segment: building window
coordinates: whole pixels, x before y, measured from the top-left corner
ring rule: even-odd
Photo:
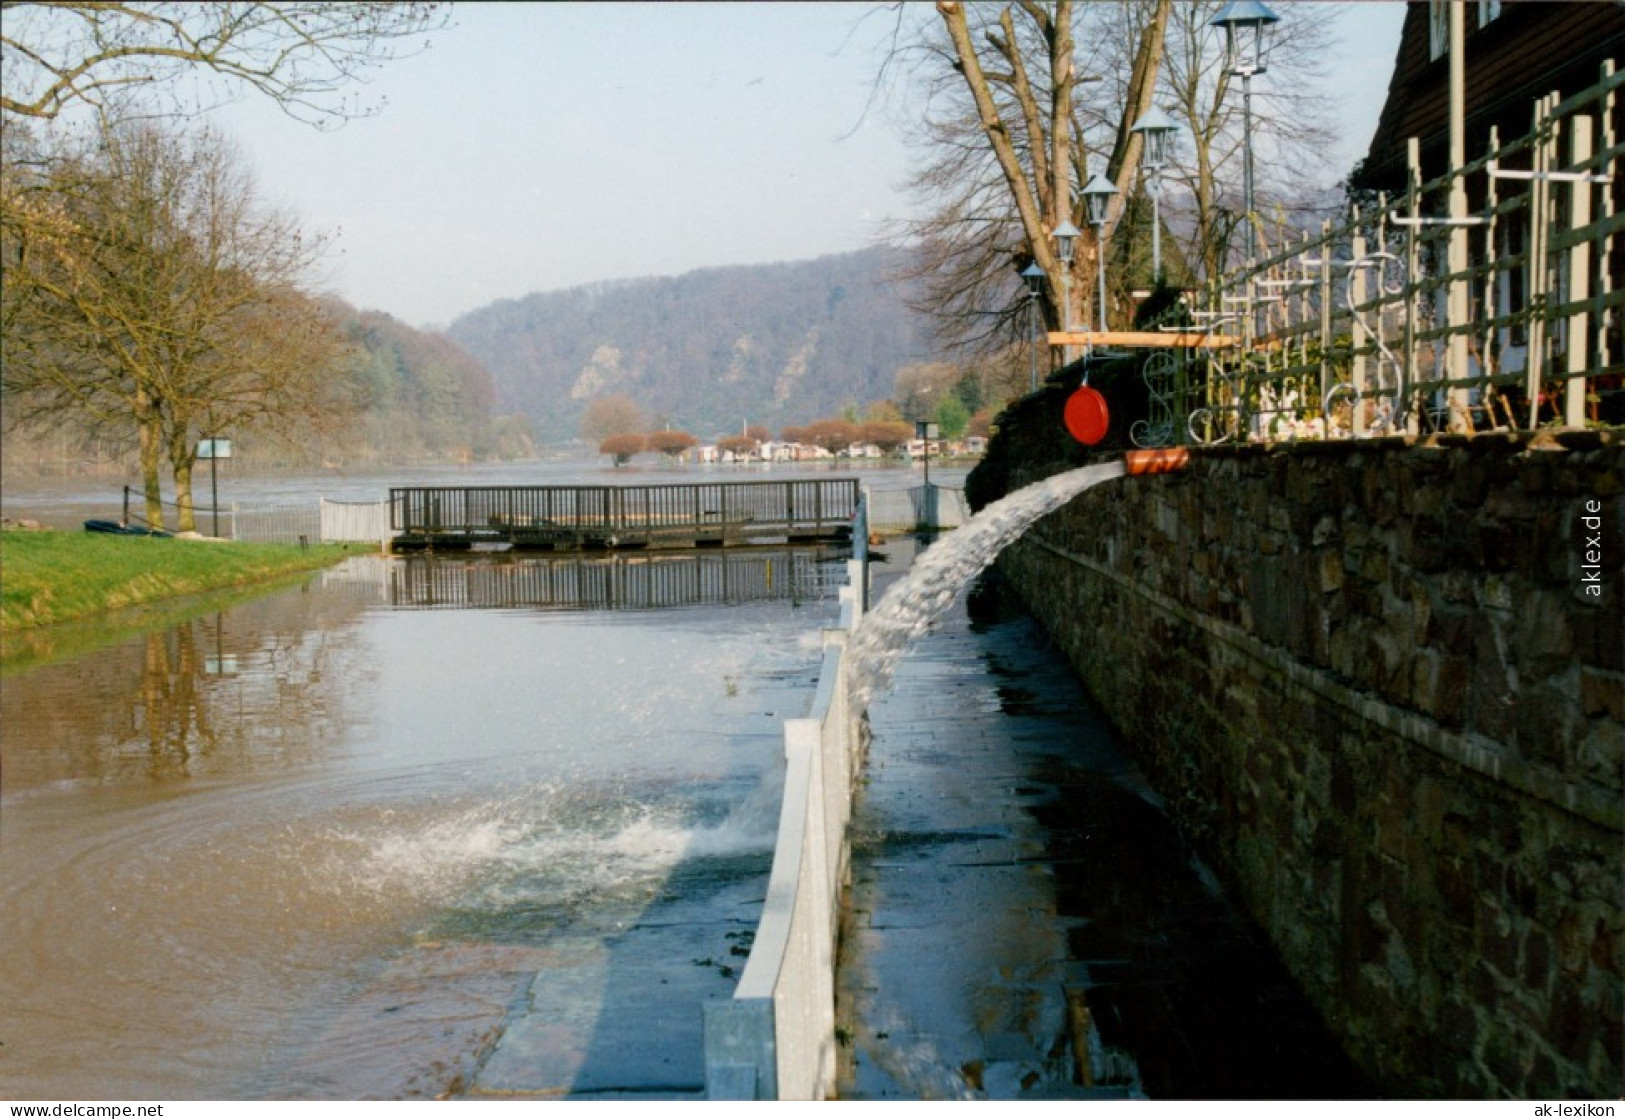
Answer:
[[[1451,0],[1429,0],[1429,59],[1435,60],[1447,54],[1449,49],[1449,32]],[[1502,0],[1475,0],[1477,17],[1476,28],[1482,28],[1501,15]]]

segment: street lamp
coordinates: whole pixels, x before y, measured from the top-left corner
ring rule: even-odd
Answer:
[[[1264,73],[1270,26],[1280,19],[1259,0],[1231,0],[1211,22],[1211,26],[1222,27],[1226,34],[1225,70],[1230,76],[1242,78],[1244,105],[1244,161],[1243,168],[1244,250],[1250,262],[1256,253],[1253,220],[1253,158],[1251,138],[1251,101],[1250,82],[1253,75]]]
[[[1103,334],[1106,330],[1106,291],[1103,234],[1111,200],[1118,192],[1114,185],[1102,175],[1097,173],[1081,191],[1086,203],[1089,222],[1095,230],[1096,236],[1098,272],[1098,328]]]
[[[1160,186],[1161,170],[1167,164],[1169,141],[1178,128],[1163,111],[1153,106],[1132,126],[1131,131],[1143,136],[1142,165],[1146,173],[1146,183],[1153,200],[1153,287],[1160,285],[1162,274],[1160,224]]]
[[[1036,306],[1038,297],[1042,292],[1045,277],[1043,270],[1033,261],[1020,273],[1026,284],[1029,295],[1029,305],[1028,309],[1030,350],[1030,393],[1036,393],[1038,385],[1037,365]]]
[[[1062,265],[1061,328],[1063,332],[1071,332],[1070,309],[1071,266],[1074,259],[1076,241],[1081,232],[1069,219],[1064,219],[1052,232],[1057,255]],[[1070,365],[1072,358],[1072,350],[1069,342],[1063,345],[1063,363]]]

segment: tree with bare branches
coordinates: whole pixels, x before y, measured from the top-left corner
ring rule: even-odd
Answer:
[[[1084,322],[1092,301],[1095,262],[1104,245],[1086,232],[1069,267],[1060,259],[1053,234],[1064,223],[1088,230],[1080,190],[1092,174],[1104,174],[1124,196],[1137,174],[1140,138],[1130,127],[1149,105],[1157,79],[1170,0],[1151,3],[1152,17],[1141,31],[1126,79],[1127,98],[1114,105],[1095,94],[1098,75],[1078,73],[1075,48],[1080,25],[1094,42],[1100,5],[1086,5],[1080,18],[1070,0],[981,5],[942,0],[935,7],[938,22],[899,32],[913,38],[892,55],[900,65],[910,57],[920,61],[913,73],[927,102],[919,139],[925,157],[913,185],[931,206],[929,215],[903,231],[919,250],[918,276],[925,281],[927,309],[937,317],[949,342],[983,353],[1009,343],[1024,326],[1026,301],[1015,275],[1031,262],[1045,278],[1040,308],[1047,330]],[[1101,241],[1108,241],[1121,204],[1109,216]]]
[[[649,424],[644,409],[627,395],[618,393],[598,397],[589,402],[582,417],[580,428],[582,436],[589,440],[603,440],[614,435],[642,433]]]
[[[1239,219],[1240,104],[1222,71],[1223,33],[1210,25],[1219,3],[1158,0],[1074,4],[1064,0],[942,1],[931,10],[904,4],[880,78],[907,89],[919,157],[912,184],[926,216],[900,226],[899,237],[916,255],[912,276],[924,282],[917,308],[935,317],[944,341],[963,352],[997,359],[1014,369],[1026,362],[1028,296],[1017,273],[1034,263],[1044,275],[1038,306],[1043,331],[1095,322],[1098,253],[1108,252],[1108,323],[1128,323],[1126,245],[1113,245],[1131,226],[1147,231],[1149,219],[1123,220],[1141,196],[1141,137],[1132,126],[1155,104],[1184,126],[1181,160],[1163,175],[1185,188],[1182,200],[1164,198],[1163,217],[1178,216],[1179,254],[1204,276],[1222,272],[1229,235]],[[1259,185],[1260,209],[1278,210],[1292,199],[1308,156],[1325,140],[1323,107],[1312,90],[1330,16],[1316,5],[1283,6],[1267,89],[1259,88],[1254,140],[1269,152],[1275,179]],[[1116,189],[1099,244],[1079,192],[1098,173]],[[1071,269],[1061,266],[1052,233],[1065,220],[1081,231]]]
[[[1219,0],[1198,0],[1174,6],[1167,25],[1165,60],[1157,101],[1181,129],[1175,155],[1162,177],[1179,188],[1166,193],[1163,206],[1183,255],[1205,280],[1220,276],[1231,264],[1231,243],[1244,217],[1240,181],[1243,140],[1241,94],[1224,68],[1224,35],[1211,22],[1224,6]],[[1267,74],[1255,84],[1254,147],[1268,156],[1256,161],[1261,172],[1254,218],[1261,245],[1276,243],[1303,216],[1321,217],[1301,187],[1325,176],[1321,157],[1332,138],[1327,102],[1319,83],[1335,11],[1331,5],[1282,4],[1271,40]],[[1118,42],[1135,34],[1142,12],[1133,5],[1118,6]]]
[[[73,2],[69,0],[5,0],[0,7],[0,110],[8,117],[54,120],[76,104],[105,113],[138,104],[148,113],[189,115],[251,90],[272,99],[294,118],[327,126],[368,111],[353,92],[379,65],[426,47],[426,34],[445,26],[450,5],[437,3],[335,2],[260,3],[237,0],[155,0],[151,2]]]
[[[335,319],[301,291],[301,283],[322,246],[286,216],[257,205],[252,180],[232,147],[207,129],[188,137],[157,123],[108,128],[94,141],[69,141],[33,172],[7,165],[0,202],[6,352],[3,385],[12,422],[35,423],[72,415],[96,430],[132,431],[137,444],[149,523],[163,525],[159,469],[166,458],[174,474],[182,531],[194,529],[190,481],[198,437],[254,430],[316,431],[336,420],[344,404],[333,394],[349,352]]]
[[[674,430],[662,430],[648,433],[645,437],[645,444],[648,449],[665,455],[669,458],[675,459],[696,446],[698,441],[694,436],[686,432]]]

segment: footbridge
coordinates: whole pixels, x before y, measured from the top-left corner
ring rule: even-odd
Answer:
[[[461,550],[481,544],[571,552],[838,540],[850,537],[861,488],[856,478],[615,486],[396,487],[388,495],[390,526],[396,550]]]

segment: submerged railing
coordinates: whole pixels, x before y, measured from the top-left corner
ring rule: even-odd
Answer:
[[[732,998],[705,1005],[706,1085],[709,1099],[824,1099],[834,1091],[836,1071],[834,984],[840,896],[848,872],[849,848],[846,831],[863,744],[861,713],[849,704],[850,659],[845,656],[845,641],[861,618],[868,580],[865,561],[849,560],[849,585],[840,590],[839,626],[825,630],[820,678],[809,717],[785,721],[786,776],[773,863],[763,910],[749,958]]]

